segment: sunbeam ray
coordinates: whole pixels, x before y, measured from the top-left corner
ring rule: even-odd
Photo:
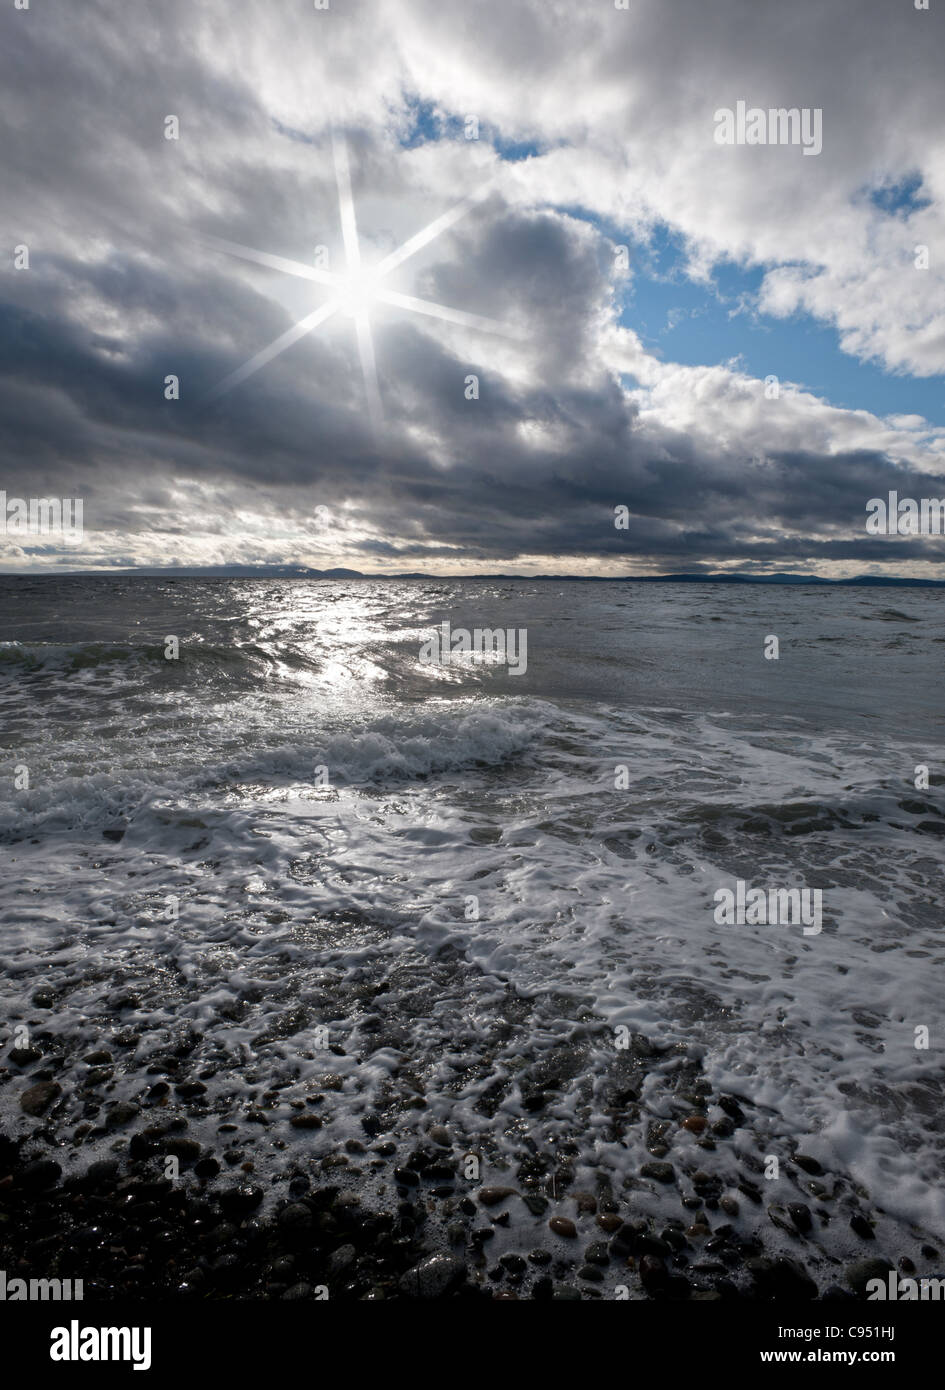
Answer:
[[[333,273],[301,262],[263,252],[210,235],[203,235],[198,239],[206,245],[214,247],[232,256],[260,264],[284,273],[331,286],[337,286],[340,277]]]
[[[396,291],[379,288],[374,293],[374,297],[384,302],[416,313],[511,338],[516,338],[520,336],[517,331],[493,319],[444,306],[437,303],[406,295]]]
[[[378,266],[375,273],[380,277],[386,275],[433,241],[457,222],[483,200],[495,182],[494,177],[481,185],[458,204],[422,229],[396,250],[388,255]]]
[[[212,398],[217,398],[232,389],[280,354],[287,348],[325,321],[340,309],[340,303],[336,300],[331,300],[300,321],[222,381],[212,394]]]
[[[382,418],[382,408],[370,322],[367,311],[355,315],[356,328],[367,399],[369,418],[375,433],[379,430]]]

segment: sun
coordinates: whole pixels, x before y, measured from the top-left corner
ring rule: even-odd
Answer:
[[[377,303],[377,277],[373,273],[360,271],[348,272],[342,279],[335,291],[334,298],[338,301],[341,312],[352,318],[365,316],[373,305]]]
[[[430,243],[480,203],[495,182],[492,177],[370,269],[362,269],[358,234],[345,141],[337,130],[332,137],[340,217],[346,265],[340,274],[209,236],[202,240],[229,254],[327,286],[331,297],[219,383],[213,396],[220,396],[240,384],[294,343],[339,312],[354,321],[363,374],[369,419],[376,431],[381,423],[381,405],[369,310],[380,302],[436,319],[516,339],[520,333],[488,318],[403,294],[381,284],[381,280]]]

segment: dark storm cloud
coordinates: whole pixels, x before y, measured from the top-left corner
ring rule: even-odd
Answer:
[[[408,562],[513,562],[518,555],[607,559],[908,562],[941,559],[936,541],[880,542],[864,535],[865,502],[891,488],[914,497],[945,494],[944,479],[894,462],[880,450],[784,448],[774,429],[760,460],[737,437],[717,441],[638,408],[602,349],[613,306],[613,245],[596,228],[551,206],[526,206],[507,183],[434,244],[399,285],[405,292],[499,321],[520,338],[454,331],[385,307],[373,319],[385,427],[377,439],[369,427],[353,323],[341,318],[297,344],[235,390],[214,400],[215,385],[327,297],[329,290],[224,256],[202,238],[218,236],[309,263],[316,242],[342,255],[330,142],[314,79],[311,126],[298,129],[276,115],[254,75],[276,18],[263,7],[95,1],[79,6],[51,2],[25,15],[4,14],[0,114],[10,135],[3,148],[4,242],[30,245],[31,269],[0,279],[0,436],[8,494],[85,496],[88,525],[113,534],[122,556],[144,532],[187,538],[196,525],[178,500],[181,478],[203,490],[202,532],[226,540],[232,514],[241,507],[308,517],[315,503],[348,512],[344,555]],[[359,223],[375,260],[471,190],[480,175],[461,147],[434,158],[399,148],[399,111],[387,104],[383,120],[346,123]],[[562,51],[537,8],[524,5],[509,17],[504,40],[527,68]],[[380,74],[384,53],[360,53],[352,23],[337,29],[337,70],[353,75],[357,60]],[[181,119],[182,140],[164,141],[163,121],[170,112]],[[630,530],[615,531],[612,512],[621,503],[632,511]],[[168,373],[181,379],[181,401],[163,398]],[[292,544],[272,540],[272,554],[293,561]],[[466,399],[468,375],[479,377],[479,400]]]

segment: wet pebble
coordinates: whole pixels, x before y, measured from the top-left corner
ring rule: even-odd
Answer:
[[[859,1236],[863,1239],[870,1240],[875,1240],[875,1233],[871,1224],[867,1218],[861,1213],[855,1213],[850,1221],[850,1228]]]
[[[24,1091],[20,1097],[20,1107],[26,1114],[36,1117],[40,1116],[62,1093],[62,1088],[60,1084],[53,1081],[48,1080],[38,1082]]]
[[[515,1193],[515,1189],[504,1186],[489,1186],[481,1189],[478,1195],[478,1200],[483,1206],[490,1207],[500,1204]]]
[[[445,1254],[436,1254],[425,1259],[404,1274],[400,1280],[400,1289],[409,1296],[423,1298],[432,1298],[440,1296],[453,1288],[465,1278],[466,1274],[465,1262],[457,1256]]]
[[[642,1176],[663,1183],[672,1183],[675,1179],[675,1172],[672,1164],[661,1162],[648,1162],[643,1164],[640,1170]]]

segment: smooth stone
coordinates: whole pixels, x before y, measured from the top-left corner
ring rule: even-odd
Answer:
[[[648,1162],[643,1164],[640,1170],[642,1176],[663,1183],[672,1183],[675,1179],[675,1172],[672,1164],[661,1162]]]
[[[357,1257],[357,1252],[355,1246],[351,1244],[345,1244],[334,1251],[329,1258],[328,1263],[329,1274],[337,1277],[345,1273],[355,1261]]]
[[[29,1189],[40,1190],[50,1187],[57,1182],[62,1173],[61,1166],[55,1161],[48,1159],[40,1159],[26,1165],[20,1172],[18,1176],[18,1185]]]
[[[875,1240],[875,1233],[871,1224],[864,1215],[856,1212],[850,1221],[850,1228],[859,1236],[863,1239],[870,1240]]]
[[[491,1186],[481,1189],[478,1195],[478,1199],[481,1204],[488,1207],[496,1206],[510,1196],[515,1195],[515,1189],[503,1186]]]
[[[664,1262],[660,1257],[653,1255],[643,1255],[639,1263],[639,1270],[641,1281],[645,1289],[649,1290],[663,1286],[667,1279],[667,1271]]]
[[[866,1286],[870,1280],[879,1278],[885,1287],[887,1283],[887,1276],[893,1266],[886,1258],[868,1258],[848,1264],[845,1271],[846,1278],[851,1287],[859,1294],[865,1293]]]
[[[279,1212],[278,1223],[282,1229],[300,1234],[307,1231],[312,1227],[313,1219],[311,1211],[307,1205],[300,1203],[292,1203]]]
[[[20,1107],[26,1113],[35,1117],[40,1116],[62,1092],[62,1088],[59,1083],[52,1081],[40,1081],[23,1092],[20,1097]]]
[[[756,1257],[746,1261],[746,1267],[758,1287],[759,1292],[766,1296],[786,1298],[800,1298],[811,1299],[817,1296],[817,1286],[801,1263],[783,1258],[769,1259],[765,1257]]]
[[[510,1252],[501,1256],[499,1262],[509,1273],[521,1273],[525,1271],[527,1267],[526,1259],[518,1253]]]
[[[809,1208],[804,1203],[789,1203],[787,1209],[789,1215],[795,1226],[800,1232],[804,1233],[810,1230],[812,1225],[812,1220]]]
[[[457,1256],[445,1254],[436,1254],[425,1259],[404,1274],[398,1283],[402,1291],[409,1296],[423,1298],[434,1298],[444,1295],[466,1278],[466,1263]]]

